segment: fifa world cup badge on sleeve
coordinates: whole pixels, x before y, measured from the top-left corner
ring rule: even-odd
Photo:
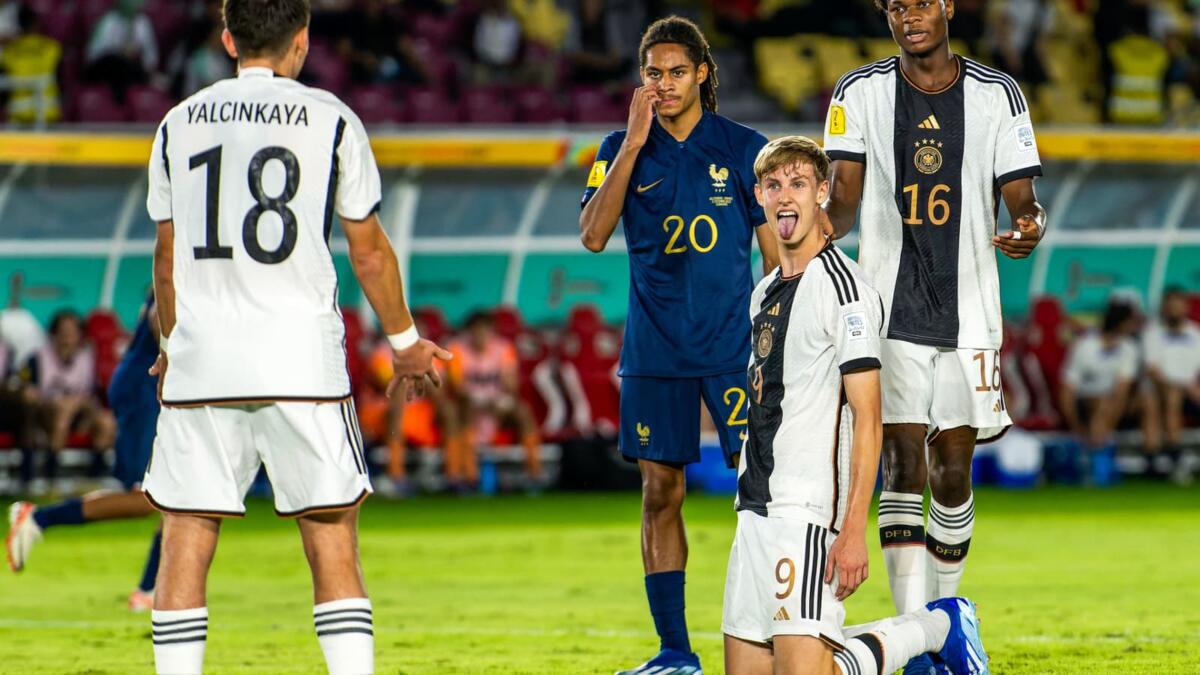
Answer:
[[[606,171],[608,162],[605,160],[600,160],[594,162],[589,174],[586,186],[589,188],[597,188],[601,186],[606,175]]]
[[[844,107],[840,105],[832,105],[829,111],[829,133],[832,135],[844,135],[846,132],[846,120]]]

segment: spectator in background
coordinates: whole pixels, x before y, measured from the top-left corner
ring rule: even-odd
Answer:
[[[85,341],[83,321],[79,315],[64,309],[53,316],[50,326],[50,342],[37,350],[22,368],[20,376],[24,385],[24,400],[31,427],[43,433],[50,453],[46,476],[52,479],[56,471],[58,452],[65,448],[72,430],[90,434],[93,449],[103,451],[111,447],[115,434],[115,420],[112,413],[102,405],[96,394],[95,367],[92,353]],[[26,467],[26,474],[30,473],[32,467]]]
[[[9,278],[9,295],[7,308],[0,310],[0,341],[6,342],[13,350],[12,364],[14,368],[23,363],[47,342],[46,334],[37,318],[27,309],[21,306],[21,298],[24,287],[24,274],[18,271],[11,274]]]
[[[454,357],[448,364],[450,390],[459,402],[469,441],[461,446],[465,451],[462,457],[447,456],[447,476],[453,481],[460,481],[470,486],[478,482],[478,444],[491,442],[500,428],[514,429],[526,453],[527,477],[531,486],[540,481],[540,437],[536,422],[529,405],[519,397],[518,362],[514,344],[495,333],[491,315],[485,312],[476,312],[467,319],[464,337],[455,340],[448,346]]]
[[[464,49],[471,63],[471,79],[477,84],[504,84],[528,78],[523,71],[524,39],[520,23],[509,7],[507,0],[480,0],[477,8],[465,15],[463,22]]]
[[[115,6],[101,17],[94,30],[85,53],[85,77],[91,81],[110,84],[117,102],[124,102],[127,90],[134,85],[147,84],[158,65],[158,49],[153,27],[149,19],[142,11],[144,0],[118,0]]]
[[[172,80],[172,90],[178,98],[185,98],[214,83],[235,76],[235,65],[224,49],[221,38],[224,27],[221,0],[205,0],[201,5],[192,7],[195,14],[189,23],[183,42],[171,54],[167,68]]]
[[[22,388],[15,371],[15,353],[11,346],[0,338],[0,433],[11,435],[18,447],[25,447],[27,440],[26,416],[24,414]]]
[[[38,33],[38,18],[34,10],[27,6],[21,6],[19,12],[20,35],[6,45],[0,55],[0,65],[8,76],[40,79],[45,83],[41,85],[29,84],[13,88],[9,96],[8,105],[9,120],[16,123],[57,122],[61,116],[57,73],[62,54],[62,46],[57,40]]]
[[[1073,344],[1068,356],[1059,394],[1060,408],[1070,430],[1091,454],[1094,481],[1099,484],[1107,484],[1115,478],[1115,432],[1120,422],[1126,419],[1131,411],[1131,397],[1139,366],[1138,348],[1131,338],[1137,328],[1138,318],[1134,307],[1126,301],[1110,300],[1104,314],[1100,331],[1087,333]],[[1147,437],[1147,445],[1154,445],[1152,440]]]
[[[627,43],[628,36],[637,34],[635,28],[632,33],[627,25],[623,25],[621,11],[614,11],[613,3],[606,0],[578,0],[572,13],[564,51],[571,68],[571,82],[577,84],[602,84],[624,79],[631,73],[632,61],[629,55],[635,51],[635,47]]]
[[[1039,39],[1053,24],[1053,7],[1044,0],[1010,0],[1006,2],[993,4],[989,26],[989,44],[992,58],[999,68],[1023,83],[1035,86],[1047,81],[1039,49]]]
[[[341,37],[337,51],[344,56],[349,64],[351,81],[362,84],[385,83],[393,82],[419,84],[428,81],[428,74],[414,49],[412,40],[403,23],[388,11],[383,0],[364,0],[361,5],[348,12],[348,24],[355,27],[353,35]]]
[[[17,0],[0,0],[0,53],[4,48],[4,46],[18,35],[20,31],[19,22],[19,14],[20,2]]]
[[[1200,419],[1200,327],[1188,318],[1188,296],[1182,288],[1173,287],[1166,290],[1163,298],[1160,321],[1147,328],[1143,337],[1145,365],[1148,378],[1149,395],[1157,397],[1165,439],[1165,452],[1150,458],[1149,472],[1157,477],[1165,476],[1175,469],[1175,479],[1187,481],[1186,469],[1180,462],[1180,439],[1187,415]]]

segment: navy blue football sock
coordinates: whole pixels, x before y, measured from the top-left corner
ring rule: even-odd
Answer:
[[[161,530],[154,535],[141,580],[138,587],[143,592],[150,592],[155,588],[156,578],[159,566],[161,547]]]
[[[672,571],[645,575],[645,585],[651,611],[662,648],[691,653],[691,649],[686,622],[684,597],[685,571]]]
[[[39,507],[34,511],[33,518],[36,524],[43,529],[60,525],[77,525],[85,522],[82,511],[82,500],[77,499],[69,499],[59,503],[43,507]]]

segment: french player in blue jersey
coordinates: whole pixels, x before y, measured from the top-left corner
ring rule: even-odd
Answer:
[[[692,21],[673,16],[654,22],[642,35],[639,58],[643,86],[634,91],[627,128],[607,135],[600,145],[582,201],[581,240],[590,251],[603,251],[621,219],[630,261],[630,295],[621,356],[620,449],[625,458],[638,461],[643,480],[642,549],[647,597],[662,647],[657,657],[624,673],[671,672],[680,675],[700,673],[700,662],[690,647],[684,609],[684,582],[688,548],[681,511],[685,489],[683,466],[699,460],[700,404],[706,405],[719,431],[720,441],[731,468],[745,438],[747,417],[744,369],[749,357],[752,240],[757,237],[766,271],[777,266],[777,247],[754,195],[753,161],[767,140],[762,134],[717,115],[717,68],[704,35]]]
[[[28,502],[16,502],[11,506],[9,514],[10,527],[6,542],[9,565],[16,573],[23,569],[31,548],[48,528],[117,519],[146,517],[156,512],[141,492],[140,486],[151,456],[160,407],[157,395],[157,376],[148,373],[159,353],[157,322],[152,295],[144,305],[133,337],[112,378],[108,391],[108,399],[117,419],[114,475],[124,488],[122,492],[103,491],[45,506],[37,506]],[[144,612],[151,608],[159,561],[161,533],[156,531],[139,586],[129,597],[129,609]]]

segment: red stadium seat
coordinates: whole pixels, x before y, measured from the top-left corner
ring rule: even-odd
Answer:
[[[412,42],[412,48],[416,58],[420,61],[429,77],[429,85],[445,93],[449,93],[456,80],[457,65],[449,55],[450,51],[445,44],[438,43],[420,35]]]
[[[433,306],[425,306],[412,309],[412,314],[421,336],[434,342],[440,344],[449,337],[452,331],[448,321],[440,308]]]
[[[160,49],[160,53],[165,55],[170,53],[174,46],[187,30],[188,18],[187,4],[174,0],[148,0],[143,10],[152,23]]]
[[[514,124],[517,119],[517,110],[510,94],[502,88],[494,87],[473,87],[465,90],[462,96],[464,110],[467,122],[489,124]]]
[[[627,106],[619,105],[607,91],[599,87],[577,87],[572,89],[570,95],[571,99],[570,104],[572,118],[574,122],[589,124],[605,124],[618,122],[626,120],[628,116]]]
[[[460,122],[462,118],[462,109],[459,103],[452,100],[443,92],[437,88],[427,87],[416,87],[408,91],[409,118],[412,122],[420,124],[451,124]]]
[[[108,12],[115,4],[117,0],[80,0],[77,5],[81,22],[85,36],[90,36],[92,31],[102,16]]]
[[[128,121],[129,117],[128,111],[116,102],[111,90],[107,85],[86,85],[79,88],[75,102],[76,116],[79,122],[102,123],[118,123]]]
[[[101,392],[106,391],[118,364],[125,345],[126,334],[116,315],[108,309],[93,309],[85,320],[85,333],[92,345],[97,386]]]
[[[81,30],[81,20],[75,4],[58,0],[37,0],[39,1],[26,3],[34,10],[38,17],[38,27],[42,33],[59,41],[64,47],[78,43]]]
[[[419,37],[437,47],[444,48],[450,45],[455,39],[457,29],[453,17],[442,17],[429,13],[422,12],[414,15],[411,20],[412,35]]]
[[[572,408],[573,425],[577,431],[587,434],[594,433],[611,436],[616,435],[619,413],[619,392],[615,375],[620,352],[620,333],[605,325],[597,309],[589,305],[579,305],[571,311],[562,337],[560,349],[563,382]]]
[[[1193,321],[1200,322],[1200,294],[1193,293],[1188,295],[1189,316]]]
[[[134,87],[129,91],[128,106],[134,122],[159,123],[176,103],[170,95],[156,88],[147,86]]]
[[[516,103],[518,117],[522,122],[531,123],[549,123],[565,121],[568,117],[566,108],[559,102],[554,93],[547,89],[539,87],[524,87],[516,89],[513,93],[513,97]]]
[[[334,47],[323,42],[313,41],[310,46],[310,51],[304,66],[303,75],[310,79],[316,87],[329,91],[336,94],[341,94],[345,89],[349,79],[347,64],[338,54]]]
[[[0,449],[11,449],[16,447],[16,438],[13,434],[5,432],[0,432]]]
[[[1060,377],[1067,355],[1069,342],[1075,335],[1075,326],[1058,299],[1049,295],[1035,299],[1031,307],[1029,324],[1026,333],[1026,340],[1029,352],[1036,360],[1046,384],[1052,396],[1056,396],[1060,381]]]
[[[358,115],[365,124],[382,124],[403,122],[405,112],[402,100],[394,88],[384,85],[372,85],[354,88],[348,98],[348,103],[353,111]]]

